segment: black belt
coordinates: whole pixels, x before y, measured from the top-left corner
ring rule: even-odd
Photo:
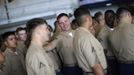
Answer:
[[[84,72],[85,75],[88,74],[94,74],[94,72]]]
[[[77,67],[79,65],[75,64],[64,64],[64,67]]]
[[[134,64],[134,60],[130,61],[119,61],[119,63],[124,64]]]
[[[104,73],[107,73],[107,69],[104,69]],[[84,72],[89,74],[91,73],[95,73],[93,72]]]
[[[56,73],[61,71],[62,70],[58,69],[54,71],[56,72]]]
[[[116,59],[115,56],[107,56],[108,59]]]

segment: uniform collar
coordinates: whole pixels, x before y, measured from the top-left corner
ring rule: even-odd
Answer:
[[[114,29],[115,28],[111,28],[106,25],[105,26],[108,30],[113,31]]]
[[[77,29],[83,30],[91,34],[91,32],[85,28],[84,27],[80,27]]]
[[[131,23],[123,22],[119,22],[118,26],[119,24],[119,26],[126,25],[131,25]]]
[[[17,41],[17,43],[18,43],[21,44],[19,43],[23,44],[25,42],[23,41]]]
[[[65,33],[70,34],[68,33],[73,32],[73,30],[68,30],[70,31],[63,31],[63,33]]]
[[[7,48],[6,49],[4,53],[6,54],[9,53],[15,53],[16,55],[17,51],[13,52],[11,49]]]
[[[31,42],[31,46],[32,45],[37,48],[39,49],[37,50],[42,50],[43,48],[43,46],[40,46],[34,42]]]
[[[59,34],[66,37],[73,37],[74,35],[74,30],[70,30],[66,32],[64,31]]]

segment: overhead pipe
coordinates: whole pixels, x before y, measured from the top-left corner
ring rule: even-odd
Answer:
[[[7,1],[5,0],[4,0],[4,4],[6,12],[7,18],[7,20],[10,24],[10,18],[8,9],[7,5]]]

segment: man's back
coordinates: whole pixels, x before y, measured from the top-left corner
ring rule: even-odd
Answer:
[[[97,37],[98,41],[99,41],[106,52],[106,56],[114,56],[112,52],[111,53],[111,48],[109,44],[109,38],[108,40],[109,35],[113,30],[114,29],[107,26],[104,26],[100,31]]]
[[[93,65],[94,65],[99,62],[100,62],[101,66],[102,64],[103,69],[107,69],[105,68],[107,67],[105,58],[102,46],[100,44],[97,40],[89,31],[81,27],[82,28],[78,28],[75,33],[74,42],[74,46],[76,50],[75,54],[80,67],[86,72],[93,72],[92,69]]]
[[[55,75],[54,68],[54,66],[51,60],[48,56],[44,49],[41,47],[33,43],[32,42],[28,49],[28,51],[26,57],[26,64],[28,75]]]
[[[133,56],[134,58],[134,45],[133,47],[134,41],[134,25],[125,23],[122,23],[118,25],[115,29],[110,35],[110,43],[113,49],[114,54],[115,54],[118,59],[118,60],[123,61],[125,61],[134,60]]]

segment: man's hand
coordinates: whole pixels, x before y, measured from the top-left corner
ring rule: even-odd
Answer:
[[[96,75],[105,75],[104,72],[103,68],[102,68],[101,64],[96,64],[93,66],[93,70],[95,74]]]

